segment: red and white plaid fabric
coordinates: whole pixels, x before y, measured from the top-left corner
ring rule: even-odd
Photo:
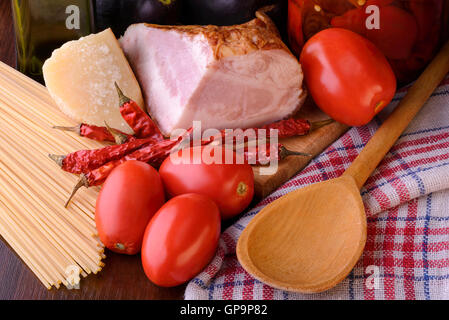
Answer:
[[[310,184],[340,176],[356,157],[390,111],[405,94],[404,90],[400,91],[389,108],[367,126],[352,129],[316,158],[299,174],[247,213],[236,223],[223,233],[216,256],[208,267],[188,284],[185,295],[186,299],[371,299],[449,299],[449,76],[434,93],[429,101],[369,179],[361,191],[368,215],[368,235],[364,254],[348,277],[336,287],[324,293],[308,295],[288,292],[274,289],[254,279],[244,270],[236,259],[235,248],[238,237],[248,223],[265,205],[294,190]]]

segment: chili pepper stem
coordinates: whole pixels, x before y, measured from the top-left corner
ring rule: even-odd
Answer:
[[[111,135],[114,137],[115,141],[116,144],[120,145],[126,142],[127,142],[128,138],[126,135],[121,133],[117,130],[109,126],[105,120],[105,126]]]
[[[88,179],[87,179],[86,175],[82,174],[80,177],[79,181],[78,181],[73,190],[66,203],[65,202],[65,207],[66,209],[69,205],[71,201],[79,189],[83,187],[89,187]]]
[[[62,155],[48,154],[49,158],[53,160],[57,165],[61,167],[63,166],[63,162],[66,157],[67,156]]]
[[[79,124],[79,125],[72,127],[58,126],[54,126],[51,128],[63,131],[67,131],[77,133],[79,135],[81,135],[81,128],[82,124]]]
[[[313,155],[306,153],[298,152],[287,149],[286,147],[282,146],[280,149],[279,153],[279,157],[280,159],[284,159],[290,156],[297,156],[310,157]]]
[[[311,122],[311,127],[310,131],[313,131],[330,124],[336,121],[332,119],[328,119],[326,120],[314,122]]]
[[[119,86],[118,86],[117,82],[114,82],[119,98],[119,105],[121,106],[131,101],[130,98],[126,97],[123,93]]]

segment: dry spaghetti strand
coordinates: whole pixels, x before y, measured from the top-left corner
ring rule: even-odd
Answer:
[[[65,154],[75,150],[100,148],[102,144],[75,136],[68,133],[51,129],[54,124],[71,126],[75,124],[64,116],[55,105],[44,87],[0,62],[0,187],[3,191],[0,195],[0,234],[47,289],[70,284],[68,270],[74,266],[79,268],[80,275],[84,277],[91,273],[98,273],[104,265],[104,247],[98,238],[94,218],[95,200],[99,189],[86,190],[83,197],[79,197],[69,209],[64,209],[62,205],[66,202],[67,187],[73,184],[76,178],[62,171],[47,157],[48,152]]]

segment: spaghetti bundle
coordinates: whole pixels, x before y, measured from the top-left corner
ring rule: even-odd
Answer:
[[[103,268],[104,247],[98,238],[94,220],[95,202],[99,188],[90,189],[73,200],[73,204],[67,210],[64,205],[77,177],[62,171],[48,157],[49,153],[65,154],[77,149],[91,149],[101,147],[100,143],[78,137],[69,133],[52,129],[52,125],[74,125],[58,109],[44,87],[4,64],[0,63],[0,234],[47,288],[73,285],[73,270],[79,270],[80,275],[85,277],[89,274],[98,272]]]

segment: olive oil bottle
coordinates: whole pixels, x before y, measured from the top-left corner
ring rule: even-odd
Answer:
[[[90,0],[11,0],[16,37],[17,59],[17,64],[19,71],[41,82],[43,81],[42,74],[42,66],[46,59],[50,57],[53,50],[59,47],[67,41],[78,39],[83,36],[90,34],[94,31],[93,10],[95,4]]]

